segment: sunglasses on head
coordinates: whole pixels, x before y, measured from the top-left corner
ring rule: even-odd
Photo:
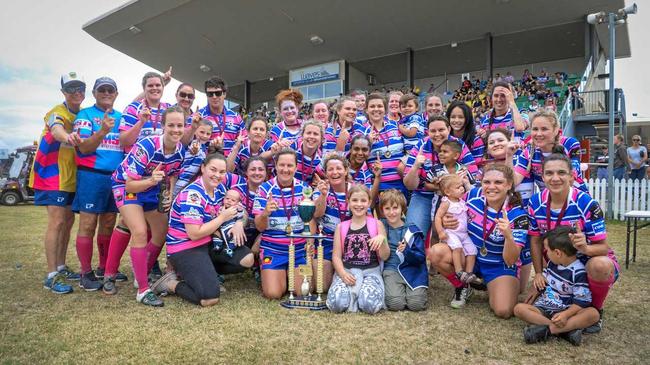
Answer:
[[[221,97],[223,95],[224,91],[222,90],[219,90],[215,91],[206,91],[206,95],[209,97]]]
[[[179,92],[179,94],[178,94],[180,98],[186,98],[190,100],[193,100],[195,97],[196,96],[192,93]]]
[[[85,93],[86,90],[85,86],[67,86],[69,87],[64,87],[63,86],[62,91],[68,94],[83,93]]]
[[[97,89],[96,92],[100,93],[104,93],[113,94],[115,93],[115,89],[111,87],[101,87]]]

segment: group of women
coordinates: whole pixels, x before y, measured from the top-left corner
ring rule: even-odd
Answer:
[[[338,225],[354,216],[348,207],[351,189],[356,185],[365,185],[369,199],[368,214],[382,215],[376,208],[382,192],[394,189],[407,199],[406,224],[416,226],[432,242],[426,253],[432,270],[447,278],[454,287],[454,299],[468,300],[472,289],[455,276],[450,247],[438,241],[432,222],[440,191],[432,171],[439,162],[443,144],[450,139],[462,147],[457,161],[478,183],[466,192],[469,237],[480,250],[475,271],[487,287],[490,307],[498,317],[510,318],[518,296],[526,288],[532,264],[538,281],[545,261],[539,234],[559,225],[579,226],[587,244],[577,248],[585,258],[596,308],[601,310],[606,294],[618,274],[618,263],[607,243],[603,216],[597,202],[588,196],[579,168],[579,142],[561,133],[557,117],[552,111],[541,111],[529,118],[518,111],[509,85],[495,85],[492,94],[492,109],[482,121],[474,121],[470,107],[462,102],[453,102],[445,109],[439,96],[426,97],[419,140],[413,149],[407,149],[400,127],[404,97],[397,92],[367,95],[361,107],[353,97],[341,97],[332,111],[326,101],[314,102],[311,115],[303,120],[299,114],[303,95],[294,90],[282,90],[275,96],[282,121],[271,127],[262,117],[253,117],[246,124],[223,105],[227,90],[225,82],[213,77],[204,83],[209,105],[195,113],[191,109],[195,88],[183,83],[176,92],[178,104],[174,106],[159,102],[164,85],[162,76],[151,75],[144,81],[144,96],[127,107],[120,123],[120,142],[128,152],[113,176],[113,191],[122,219],[110,241],[131,242],[131,254],[140,303],[161,306],[160,293],[173,293],[193,303],[205,306],[216,304],[220,295],[219,274],[238,272],[260,266],[262,295],[279,300],[287,291],[289,257],[289,233],[299,234],[305,228],[296,206],[312,192],[317,211],[309,229],[326,235],[323,277],[326,290],[335,276],[334,238]],[[161,181],[172,180],[184,169],[186,156],[198,153],[192,142],[204,118],[212,122],[211,137],[198,148],[207,151],[194,180],[173,198],[159,203]],[[150,288],[147,276],[165,241],[167,245],[168,272]],[[103,291],[114,294],[116,270],[125,245],[120,243],[121,252],[108,257]],[[218,251],[212,245],[212,235],[228,222],[237,220],[226,239],[233,249]],[[304,265],[312,253],[305,239],[295,239],[295,265]],[[228,190],[236,190],[241,197],[235,206],[225,207],[224,201]],[[458,223],[453,217],[444,217],[443,226],[453,229]],[[296,270],[295,284],[298,288],[303,279]],[[380,240],[373,240],[373,247],[383,251]],[[383,228],[374,233],[383,238]]]

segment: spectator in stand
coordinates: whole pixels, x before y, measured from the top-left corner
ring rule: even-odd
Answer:
[[[470,80],[466,77],[464,77],[461,88],[465,90],[469,90],[471,88],[471,84]]]
[[[509,70],[506,75],[503,79],[503,81],[508,83],[513,84],[514,82],[515,81],[513,76]]]
[[[522,77],[521,82],[524,84],[528,83],[533,80],[533,76],[532,75],[528,69],[525,69],[523,74]]]
[[[544,104],[544,108],[548,110],[550,110],[554,112],[557,112],[556,98],[552,97],[549,97],[545,99]]]
[[[626,170],[628,159],[627,150],[624,141],[624,137],[621,133],[615,136],[614,145],[615,145],[614,164],[614,178],[620,180],[624,179],[626,174]]]
[[[641,180],[645,178],[646,172],[646,162],[648,159],[648,153],[647,148],[641,145],[641,135],[634,135],[632,138],[632,146],[627,148],[628,161],[630,166],[630,178],[634,180]]]
[[[556,72],[555,75],[554,81],[557,86],[563,87],[564,85],[564,79],[561,72]]]
[[[496,73],[495,77],[494,78],[494,82],[503,82],[503,78],[501,77],[500,73]]]
[[[44,117],[44,127],[34,161],[28,185],[35,190],[34,205],[46,206],[48,223],[45,235],[45,252],[48,273],[43,283],[44,288],[58,294],[72,293],[73,289],[71,285],[65,283],[63,279],[74,280],[80,280],[80,275],[69,270],[65,263],[66,254],[71,230],[75,219],[71,206],[75,195],[76,181],[76,166],[74,160],[74,146],[78,145],[81,141],[77,133],[73,132],[73,122],[85,97],[85,81],[75,72],[70,72],[61,76],[61,90],[65,101],[51,109]]]
[[[224,80],[218,77],[214,76],[205,81],[204,88],[208,101],[208,105],[199,110],[201,117],[212,121],[213,125],[211,140],[216,140],[216,145],[222,147],[224,156],[228,156],[238,137],[241,133],[245,136],[246,131],[244,122],[239,114],[227,108],[224,104],[227,92],[227,86]]]

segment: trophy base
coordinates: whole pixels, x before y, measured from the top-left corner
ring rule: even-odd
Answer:
[[[318,310],[322,310],[327,309],[327,307],[324,300],[317,300],[317,295],[316,294],[308,296],[298,296],[293,299],[288,299],[280,303],[282,307],[290,309],[299,309]]]

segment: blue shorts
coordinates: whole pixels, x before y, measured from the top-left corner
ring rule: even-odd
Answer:
[[[117,208],[131,204],[140,205],[145,212],[154,210],[158,208],[158,197],[159,187],[157,185],[150,189],[139,193],[127,193],[125,189],[125,184],[118,184],[113,181],[112,187],[112,191],[115,203]]]
[[[111,175],[85,170],[77,169],[77,193],[72,205],[73,212],[83,212],[95,214],[110,213],[117,213],[117,209],[112,192]]]
[[[262,240],[260,246],[260,264],[262,270],[288,270],[288,260],[289,256],[288,251],[288,245],[286,250],[280,250],[272,249],[265,245],[265,241]],[[303,265],[307,263],[306,256],[306,252],[303,245],[296,245],[295,256],[295,263],[294,267],[298,267],[298,265]]]
[[[478,276],[483,278],[485,283],[487,284],[491,281],[501,276],[511,276],[515,278],[519,278],[518,277],[519,268],[515,265],[508,267],[504,262],[496,263],[489,263],[481,262],[477,260],[474,271]]]
[[[71,205],[75,197],[75,193],[73,192],[58,191],[42,190],[35,190],[34,200],[34,204],[38,206],[56,206],[65,207]]]

